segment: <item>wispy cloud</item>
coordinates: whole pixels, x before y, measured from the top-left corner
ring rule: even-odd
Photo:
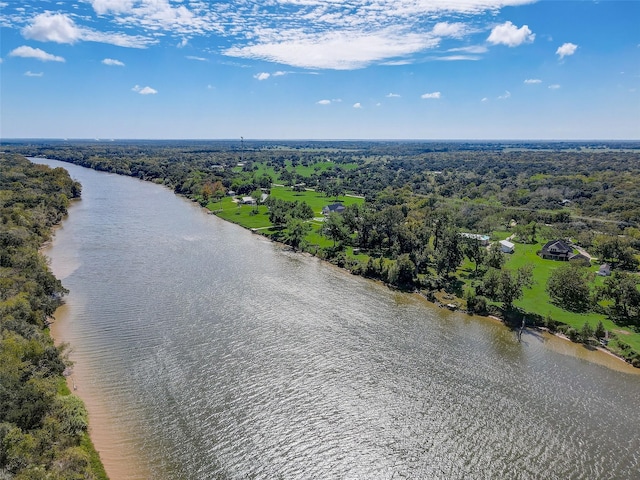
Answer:
[[[332,103],[331,100],[326,99],[322,99],[317,102],[316,103],[320,105],[330,105]]]
[[[45,42],[52,42],[66,44],[74,44],[80,41],[88,41],[111,44],[124,47],[140,48],[144,48],[151,44],[157,43],[158,40],[138,35],[129,35],[122,33],[103,32],[85,27],[79,27],[69,15],[57,13],[45,12],[35,17],[32,22],[22,29],[22,34],[25,38]]]
[[[503,100],[507,99],[511,97],[511,92],[506,90],[504,94],[497,97],[498,100]]]
[[[159,92],[158,91],[148,86],[142,87],[138,86],[140,85],[135,85],[131,90],[142,95],[147,95],[156,94]]]
[[[439,99],[441,98],[441,94],[440,90],[435,92],[422,94],[421,97],[423,99]]]
[[[551,84],[553,85],[549,85],[548,88],[554,90],[560,89],[562,87],[558,84]]]
[[[224,37],[226,46],[216,52],[231,57],[260,60],[307,69],[358,69],[372,64],[401,65],[422,61],[425,53],[438,47],[442,41],[462,42],[487,28],[481,24],[505,7],[529,3],[534,0],[351,0],[346,4],[332,0],[276,0],[264,2],[254,2],[223,0],[214,2],[166,0],[85,0],[79,4],[90,4],[93,10],[82,13],[54,13],[47,11],[28,17],[25,9],[14,8],[13,12],[23,23],[23,36],[33,40],[72,44],[85,41],[106,43],[125,47],[142,48],[161,42],[184,47],[200,38]],[[532,41],[535,36],[526,25],[519,28],[508,22],[494,28],[488,40],[489,44],[502,44],[513,46]],[[441,56],[441,60],[473,60],[486,51],[486,47],[472,47],[462,44],[459,55]],[[58,2],[61,11],[66,2]]]
[[[255,74],[253,77],[258,80],[261,81],[263,81],[269,79],[271,76],[271,74],[266,72],[260,72],[262,73]]]
[[[35,72],[28,71],[24,73],[25,76],[30,77],[41,77],[45,74],[43,72],[33,73]]]
[[[426,59],[436,61],[476,61],[481,60],[482,57],[474,55],[448,55],[446,56],[431,56]]]
[[[126,65],[122,62],[118,60],[109,58],[104,58],[101,63],[108,66],[124,66]]]
[[[539,84],[543,81],[539,79],[525,79],[524,82],[526,84]]]
[[[529,43],[533,42],[535,38],[535,35],[526,24],[519,28],[509,21],[508,21],[503,24],[497,26],[493,28],[490,35],[487,39],[488,42],[495,45],[502,44],[511,47],[515,47],[525,43]]]
[[[564,57],[573,55],[576,51],[578,47],[578,45],[571,43],[565,43],[559,47],[556,51],[556,53],[559,57],[561,61]]]
[[[363,108],[360,102],[358,102],[353,105],[353,108],[357,109],[361,109]]]
[[[388,98],[399,98],[402,96],[399,94],[394,93],[390,93],[385,96]]]
[[[34,58],[43,61],[65,62],[65,59],[62,57],[53,55],[46,52],[40,49],[27,46],[21,46],[11,51],[9,55],[13,57]]]
[[[196,61],[207,62],[208,60],[207,58],[194,56],[189,55],[185,57],[187,58],[187,59]]]

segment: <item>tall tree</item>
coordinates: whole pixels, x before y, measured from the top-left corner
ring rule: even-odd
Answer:
[[[325,219],[322,228],[323,234],[332,239],[334,248],[338,242],[342,242],[348,238],[349,232],[343,220],[341,215],[335,212],[331,212]]]
[[[591,291],[589,284],[592,279],[592,274],[584,267],[568,262],[566,264],[559,267],[552,271],[547,281],[546,290],[554,303],[561,307],[574,312],[584,312],[589,310],[591,301],[590,296]]]
[[[298,250],[303,243],[304,239],[311,229],[311,225],[301,219],[289,217],[286,224],[286,229],[284,233],[284,238],[285,242],[293,247],[294,251]]]

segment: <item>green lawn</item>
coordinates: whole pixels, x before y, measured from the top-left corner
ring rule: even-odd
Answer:
[[[631,346],[635,351],[640,351],[640,334],[634,332],[628,328],[619,326],[605,316],[597,313],[576,313],[565,310],[551,303],[551,299],[546,291],[546,283],[552,271],[561,266],[566,265],[562,262],[542,259],[535,253],[543,247],[540,243],[531,245],[515,243],[515,253],[508,256],[506,268],[515,269],[526,264],[533,264],[533,272],[534,284],[532,288],[525,288],[523,298],[514,302],[514,305],[527,312],[531,312],[545,317],[549,316],[555,320],[569,325],[579,330],[586,321],[593,327],[597,326],[598,321],[602,321],[605,328],[611,331],[620,333],[621,331],[629,333],[619,335],[620,339]],[[593,287],[603,284],[603,277],[596,276],[593,283]],[[598,265],[592,265],[589,269],[595,273],[598,269]]]
[[[315,216],[321,216],[322,207],[334,203],[338,200],[342,202],[345,206],[355,204],[362,204],[365,199],[345,196],[336,197],[327,197],[324,193],[313,191],[295,192],[289,187],[271,187],[271,194],[273,197],[289,201],[305,201],[313,209]]]

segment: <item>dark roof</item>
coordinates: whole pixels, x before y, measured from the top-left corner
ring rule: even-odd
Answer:
[[[330,212],[339,212],[344,210],[346,208],[340,203],[336,203],[324,207],[323,210],[324,211],[326,210]]]
[[[556,252],[555,253],[565,254],[569,254],[573,252],[573,250],[567,243],[562,240],[553,240],[546,243],[542,248],[542,252],[549,252],[552,246]]]

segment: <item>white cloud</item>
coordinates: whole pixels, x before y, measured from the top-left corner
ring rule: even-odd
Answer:
[[[487,97],[483,97],[481,100],[481,102],[485,103],[489,101],[489,99]]]
[[[109,58],[104,58],[101,63],[108,66],[124,66],[126,65],[122,62],[118,60]]]
[[[502,95],[497,97],[497,99],[502,100],[503,100],[507,99],[511,97],[511,95],[510,91],[504,91],[506,92]]]
[[[390,58],[412,54],[437,45],[439,40],[419,34],[388,30],[374,33],[332,31],[298,37],[291,32],[290,37],[279,40],[275,39],[252,45],[228,48],[224,53],[230,56],[256,59],[291,65],[303,68],[316,68],[342,70],[348,70],[362,68],[375,62]]]
[[[401,96],[400,94],[390,93],[385,96],[388,98],[400,98]]]
[[[525,79],[524,82],[526,84],[540,84],[542,81],[539,79]]]
[[[353,108],[357,109],[361,109],[362,107],[361,103],[359,102],[358,102],[353,105]]]
[[[421,97],[423,99],[440,99],[441,97],[441,92],[437,91],[435,92],[422,94]]]
[[[476,61],[481,59],[481,57],[473,55],[449,55],[447,56],[432,56],[428,58],[428,60],[441,61]]]
[[[558,84],[551,84],[553,85],[549,85],[548,88],[554,90],[559,89],[562,87]]]
[[[266,72],[260,72],[262,73],[255,74],[253,77],[258,80],[261,81],[266,80],[271,77],[271,74]]]
[[[277,71],[275,72],[271,75],[275,77],[279,76],[283,76],[287,74],[287,72],[283,71]]]
[[[472,45],[474,46],[461,47],[448,49],[447,51],[450,52],[461,52],[471,54],[480,54],[485,53],[489,50],[486,46],[482,45]]]
[[[497,26],[493,28],[490,35],[487,39],[488,42],[495,45],[501,44],[506,45],[509,47],[515,47],[525,43],[530,43],[534,41],[535,36],[528,27],[526,24],[519,28],[517,28],[512,22],[508,21],[503,24]]]
[[[433,27],[432,34],[439,37],[450,37],[459,38],[463,36],[467,30],[465,24],[457,22],[456,23],[440,22]]]
[[[133,6],[135,0],[89,0],[96,12],[100,15],[110,12],[116,13],[120,13],[129,12]]]
[[[41,77],[45,74],[43,72],[33,73],[35,72],[28,71],[23,75],[30,77]]]
[[[450,42],[466,38],[483,30],[480,24],[505,7],[530,3],[535,0],[350,0],[347,4],[334,0],[269,0],[265,2],[184,0],[84,0],[80,2],[65,2],[58,0],[54,3],[59,10],[89,3],[93,8],[93,17],[76,13],[39,13],[22,31],[27,38],[71,44],[83,41],[106,43],[124,47],[143,48],[162,42],[182,48],[200,38],[221,38],[219,45],[228,45],[220,52],[231,57],[266,61],[308,69],[330,69],[345,70],[362,68],[372,64],[403,65],[415,63],[426,52],[439,46],[445,37]],[[526,26],[519,29],[508,23],[512,29],[501,34],[498,26],[489,41],[513,45],[532,40],[534,36]],[[460,55],[440,56],[441,60],[479,60],[475,55],[486,52],[486,47],[461,46]],[[25,12],[18,16],[24,22]]]
[[[69,44],[73,44],[79,41],[88,41],[111,44],[124,47],[139,48],[144,48],[151,44],[158,43],[157,39],[149,38],[138,35],[133,36],[120,33],[114,33],[98,31],[91,29],[77,26],[73,20],[67,15],[63,14],[54,14],[47,12],[35,17],[31,24],[22,29],[22,33],[25,38],[45,42],[49,41],[58,43]]]
[[[189,56],[186,56],[187,59],[197,61],[205,62],[209,61],[205,58],[203,57],[200,57],[188,55]]]
[[[317,102],[316,103],[320,105],[327,105],[331,104],[331,100],[325,99],[324,99]]]
[[[32,24],[23,29],[22,33],[25,38],[45,42],[49,41],[66,44],[72,44],[81,39],[81,33],[71,18],[63,14],[54,14],[47,12],[35,17]]]
[[[133,91],[143,95],[158,94],[157,90],[154,89],[148,86],[142,87],[138,86],[140,85],[135,85],[132,89]]]
[[[564,43],[562,46],[558,47],[558,48],[555,53],[562,59],[566,56],[570,56],[574,54],[578,47],[578,45],[571,43]]]
[[[9,55],[14,57],[33,58],[43,61],[65,62],[65,59],[62,57],[53,55],[46,52],[40,49],[27,46],[20,46],[13,50]]]

